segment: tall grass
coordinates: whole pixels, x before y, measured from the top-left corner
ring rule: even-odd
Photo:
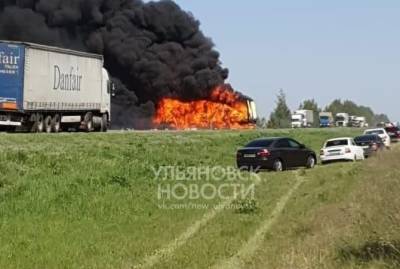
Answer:
[[[318,151],[326,139],[338,136],[353,136],[359,134],[359,130],[345,129],[319,130],[306,130],[219,132],[163,132],[98,134],[18,135],[0,134],[0,268],[117,268],[140,263],[145,257],[176,238],[191,225],[206,213],[207,209],[170,211],[158,208],[157,191],[158,183],[155,179],[153,168],[172,165],[183,168],[191,166],[233,166],[235,161],[235,151],[252,139],[267,136],[291,136]],[[258,186],[256,201],[244,201],[245,211],[226,210],[219,215],[172,256],[158,264],[156,268],[205,268],[234,253],[268,215],[278,199],[292,185],[292,175],[290,171],[282,174],[262,173],[261,178],[267,182]],[[322,234],[326,226],[313,228],[321,219],[315,210],[336,202],[340,203],[361,180],[358,175],[360,168],[364,176],[375,171],[376,160],[370,160],[363,169],[360,164],[339,164],[305,172],[309,182],[299,192],[271,238],[267,238],[264,256],[269,257],[272,253],[279,264],[276,253],[286,253],[278,246],[291,247],[308,238],[310,231],[317,233],[314,229],[320,229]],[[388,230],[387,225],[395,225],[385,221],[381,230]],[[382,208],[374,202],[376,212],[382,212]],[[261,268],[265,264],[258,259],[254,259]],[[371,222],[373,216],[367,215],[365,220]],[[276,249],[269,248],[269,242],[273,242]],[[288,242],[291,244],[281,244],[278,239]],[[307,223],[308,219],[315,219],[315,223]],[[217,199],[210,202],[216,204],[221,202]],[[386,174],[391,173],[388,164]],[[365,243],[359,236],[359,244]],[[328,221],[336,216],[327,216]],[[335,240],[334,249],[339,248]],[[356,248],[357,244],[346,244]],[[396,217],[394,208],[391,216]],[[396,151],[391,158],[397,158]]]
[[[397,146],[394,150],[383,153],[362,163],[348,165],[334,171],[329,169],[320,172],[309,180],[282,218],[279,225],[265,242],[265,248],[259,251],[255,260],[248,262],[248,268],[326,268],[330,269],[339,268],[349,269],[370,268],[400,268],[400,201],[398,197],[400,190],[400,170],[397,165],[400,158],[400,150]]]

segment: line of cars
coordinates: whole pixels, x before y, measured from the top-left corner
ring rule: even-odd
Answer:
[[[317,163],[317,153],[303,144],[289,137],[272,137],[253,140],[244,147],[238,150],[236,156],[236,160],[238,168],[244,170],[265,170],[282,171],[287,169],[301,167],[314,168]],[[320,152],[320,159],[322,164],[338,161],[354,161],[363,160],[391,146],[391,141],[395,142],[400,141],[400,131],[398,127],[391,126],[391,127],[371,129],[365,130],[363,135],[358,136],[354,138],[350,137],[346,137],[330,139],[325,142]]]

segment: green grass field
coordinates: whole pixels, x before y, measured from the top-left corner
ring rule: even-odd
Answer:
[[[398,196],[400,190],[398,161],[400,152],[397,148],[361,163],[339,163],[308,170],[303,169],[278,173],[259,173],[259,181],[253,174],[243,173],[245,186],[256,184],[254,200],[228,200],[228,205],[239,205],[239,209],[229,207],[216,211],[213,206],[221,205],[225,200],[218,196],[211,199],[200,197],[195,200],[196,204],[210,206],[206,208],[167,209],[159,206],[163,203],[171,206],[174,202],[158,199],[159,187],[171,184],[193,184],[187,181],[176,182],[176,178],[157,179],[154,171],[165,166],[173,166],[183,171],[189,167],[235,166],[235,150],[255,138],[270,136],[288,136],[299,140],[318,152],[324,141],[329,138],[358,135],[361,130],[351,129],[302,130],[165,132],[42,135],[20,134],[0,134],[0,268],[262,268],[400,268],[400,204]],[[221,176],[221,181],[210,183],[219,186],[229,181],[227,176]],[[178,203],[187,205],[194,201],[186,197]],[[193,182],[199,185],[210,182],[200,180]]]

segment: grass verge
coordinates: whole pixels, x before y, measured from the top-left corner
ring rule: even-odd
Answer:
[[[135,266],[178,237],[208,212],[207,208],[192,210],[167,210],[160,208],[157,192],[160,182],[155,178],[154,169],[164,166],[173,166],[181,168],[219,165],[224,167],[234,165],[236,149],[252,139],[267,136],[291,136],[318,151],[327,138],[359,135],[360,130],[344,129],[318,130],[305,130],[218,132],[173,132],[96,134],[18,135],[0,134],[0,268],[117,268]],[[250,266],[261,268],[280,268],[283,250],[291,249],[307,239],[314,226],[323,231],[325,226],[318,226],[318,221],[323,222],[319,214],[327,214],[322,208],[344,202],[362,181],[357,177],[359,173],[369,174],[368,169],[374,169],[377,160],[371,160],[369,165],[342,163],[303,172],[307,181],[294,195],[276,226],[266,235],[264,249],[246,263]],[[293,179],[292,170],[281,174],[260,173],[262,182],[256,189],[256,199],[249,201],[236,201],[242,208],[223,210],[190,238],[176,251],[156,264],[154,268],[206,268],[235,254],[261,224],[270,214],[280,197],[292,186]],[[344,250],[358,249],[358,241],[351,239],[352,244],[341,244],[338,238],[326,252],[345,267],[347,262],[346,255],[339,255]],[[221,204],[218,198],[210,200],[200,199],[198,203]],[[268,257],[276,262],[265,263]],[[360,240],[361,245],[366,241]]]

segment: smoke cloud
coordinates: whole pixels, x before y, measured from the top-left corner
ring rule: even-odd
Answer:
[[[219,58],[219,53],[215,51],[213,42],[201,32],[198,21],[189,13],[183,11],[177,4],[169,0],[145,3],[139,0],[0,0],[0,39],[32,42],[103,54],[105,59],[105,66],[115,80],[117,87],[117,94],[113,101],[112,110],[115,128],[151,128],[151,120],[155,112],[155,106],[162,97],[178,98],[182,100],[194,100],[208,97],[215,86],[222,84],[228,76],[228,70],[222,67]]]

